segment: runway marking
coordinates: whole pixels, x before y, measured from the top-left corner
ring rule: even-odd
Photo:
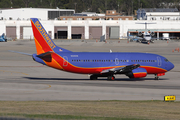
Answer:
[[[26,92],[24,93],[35,92],[35,90],[45,90],[51,88],[51,85],[47,84],[43,84],[43,85],[47,85],[48,87],[37,89],[32,90],[28,91],[24,91]]]
[[[70,46],[74,43],[70,43],[70,44],[67,45]]]
[[[51,88],[51,85],[47,84],[45,84],[49,86],[48,87],[39,89],[37,90],[43,90]]]
[[[25,75],[29,75],[29,74],[21,72],[10,71],[0,70],[2,72],[7,72],[12,74],[13,73],[17,73]]]

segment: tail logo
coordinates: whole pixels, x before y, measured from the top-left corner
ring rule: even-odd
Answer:
[[[35,25],[42,35],[43,37],[51,48],[54,49],[56,47],[53,42],[52,42],[50,37],[49,36],[46,32],[45,30],[39,22],[40,21],[36,21]]]

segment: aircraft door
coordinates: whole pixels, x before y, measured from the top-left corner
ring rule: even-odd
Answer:
[[[157,57],[157,61],[159,68],[161,66],[162,62],[160,57]]]
[[[63,65],[64,67],[68,66],[68,57],[67,56],[63,56]]]
[[[115,58],[115,64],[118,65],[119,63],[119,59],[117,58]]]

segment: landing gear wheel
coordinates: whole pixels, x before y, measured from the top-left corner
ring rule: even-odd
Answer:
[[[115,76],[108,76],[107,79],[112,81],[115,80]]]
[[[97,80],[97,76],[93,75],[91,75],[90,78],[90,80]]]
[[[155,76],[155,80],[159,80],[159,76]]]

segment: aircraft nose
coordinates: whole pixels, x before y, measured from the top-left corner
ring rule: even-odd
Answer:
[[[168,67],[168,71],[169,71],[174,68],[174,64],[170,62],[169,61]]]

